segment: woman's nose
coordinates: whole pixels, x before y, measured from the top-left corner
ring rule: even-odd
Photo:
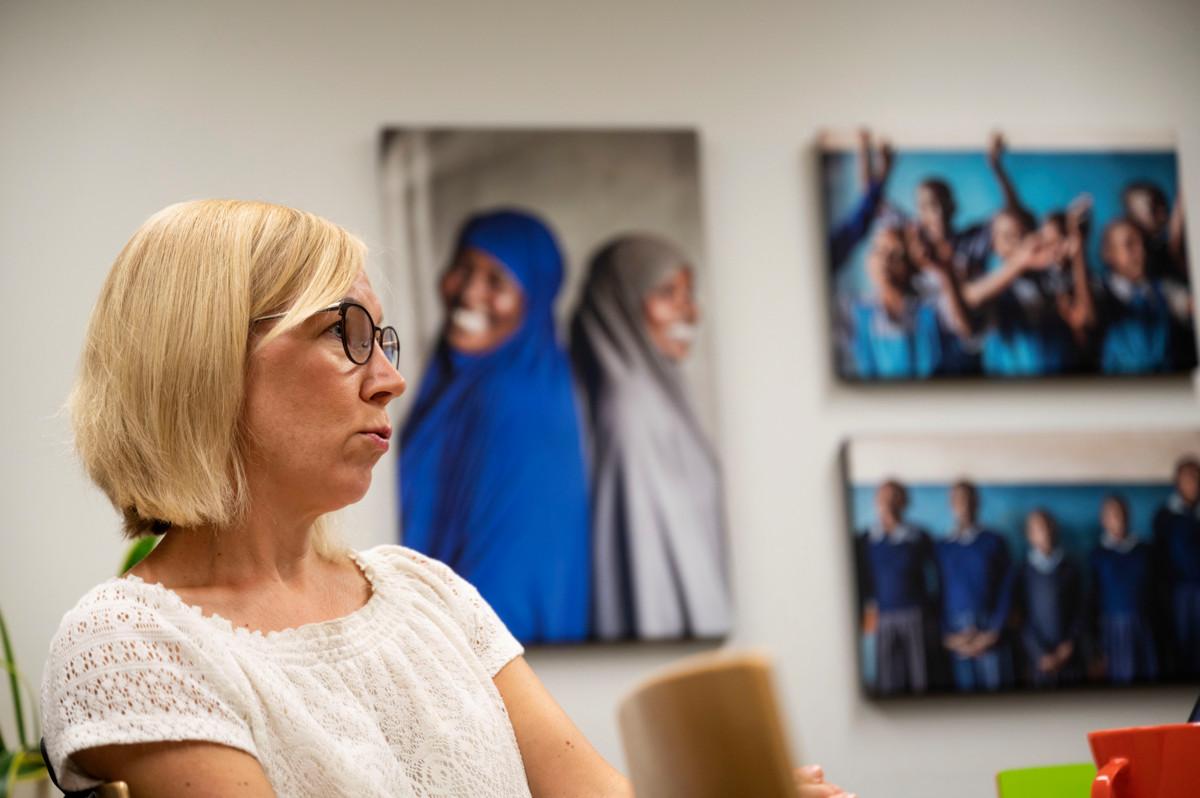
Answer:
[[[474,270],[468,274],[459,297],[460,304],[478,307],[486,304],[488,293],[487,276],[480,271]]]

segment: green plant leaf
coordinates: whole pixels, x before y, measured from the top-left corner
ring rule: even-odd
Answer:
[[[40,749],[24,752],[17,769],[16,780],[22,782],[40,780],[49,776]]]
[[[134,567],[146,557],[157,545],[162,538],[156,535],[150,535],[139,538],[133,542],[127,551],[118,575],[122,575]]]
[[[16,773],[20,765],[22,757],[22,751],[14,751],[6,754],[3,764],[3,780],[0,784],[0,798],[7,798],[12,793],[13,787],[16,781]]]
[[[2,644],[4,657],[4,667],[8,675],[14,710],[18,737],[21,747],[25,749],[31,748],[25,736],[25,722],[23,705],[20,693],[20,682],[11,643],[2,611],[0,613],[0,644]],[[0,739],[0,747],[7,748],[1,737]]]

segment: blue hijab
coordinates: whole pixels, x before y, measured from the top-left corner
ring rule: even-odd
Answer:
[[[423,378],[414,407],[402,430],[400,476],[403,543],[446,563],[477,588],[517,638],[525,643],[574,641],[588,637],[590,610],[589,512],[580,424],[569,363],[555,333],[553,302],[563,280],[562,256],[553,235],[543,222],[528,213],[506,210],[477,215],[467,221],[458,236],[455,253],[475,247],[500,261],[521,286],[526,313],[519,329],[498,348],[478,356],[452,351],[442,334]]]

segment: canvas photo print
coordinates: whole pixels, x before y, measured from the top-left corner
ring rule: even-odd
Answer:
[[[967,144],[894,146],[885,136],[862,131],[856,134],[825,134],[820,145],[831,296],[830,314],[835,367],[841,379],[857,382],[915,381],[945,378],[1036,378],[1069,375],[1141,376],[1191,372],[1196,366],[1194,310],[1176,153],[1170,136],[1071,142],[1009,142],[1000,133]]]
[[[849,441],[842,451],[857,597],[855,625],[859,639],[861,686],[870,697],[1121,686],[1200,681],[1200,429],[1126,433],[860,437]]]
[[[410,390],[404,402],[399,451],[400,542],[444,562],[473,585],[523,644],[722,638],[732,625],[720,464],[715,442],[708,321],[702,300],[706,274],[697,135],[689,130],[569,130],[458,128],[390,128],[380,138],[380,164],[387,249]]]

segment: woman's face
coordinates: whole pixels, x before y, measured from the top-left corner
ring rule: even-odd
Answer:
[[[897,291],[907,293],[912,283],[913,271],[906,254],[905,244],[898,230],[891,228],[881,228],[873,238],[867,260],[868,275],[877,293],[881,296],[890,291]]]
[[[1105,235],[1103,255],[1111,269],[1118,274],[1134,282],[1140,281],[1145,276],[1145,247],[1141,232],[1131,222],[1121,222],[1109,228]]]
[[[1200,501],[1200,467],[1188,462],[1179,469],[1176,481],[1176,487],[1182,499],[1189,505],[1193,505]]]
[[[1021,243],[1024,233],[1021,223],[1010,213],[1001,212],[994,217],[992,224],[992,243],[994,251],[1002,259],[1007,259],[1013,254]]]
[[[468,247],[462,250],[441,279],[440,290],[447,316],[446,341],[455,350],[469,354],[481,354],[496,349],[515,334],[523,322],[525,310],[524,294],[520,285],[499,260],[482,250]]]
[[[952,488],[950,496],[951,509],[957,523],[961,526],[968,526],[974,524],[976,520],[978,500],[975,492],[968,487],[959,485]]]
[[[673,361],[682,361],[690,352],[695,336],[699,313],[694,297],[692,270],[685,267],[674,271],[646,294],[642,303],[643,318],[649,337],[657,349]]]
[[[1063,228],[1054,220],[1045,220],[1039,228],[1038,233],[1042,245],[1057,252],[1064,244],[1066,240]]]
[[[940,241],[948,237],[950,233],[950,209],[945,206],[941,197],[935,189],[927,185],[920,185],[916,192],[916,199],[918,220],[921,227],[928,237],[936,241]]]
[[[906,501],[904,492],[894,484],[884,483],[877,491],[875,497],[876,511],[881,521],[886,525],[893,525],[899,523],[903,517]]]
[[[367,364],[357,365],[346,356],[340,336],[339,315],[335,312],[319,313],[267,344],[251,351],[248,363],[243,423],[247,435],[246,472],[254,496],[303,515],[319,515],[357,502],[369,488],[373,466],[388,449],[392,429],[385,407],[405,391],[405,381],[376,345]],[[345,297],[365,306],[378,326],[382,321],[382,308],[364,273],[359,276]],[[255,331],[259,336],[269,328],[265,321]]]
[[[1051,554],[1054,548],[1053,533],[1048,520],[1041,513],[1035,513],[1030,515],[1026,523],[1026,535],[1030,546],[1042,554],[1047,555]]]
[[[1127,520],[1125,510],[1120,502],[1109,499],[1102,504],[1101,511],[1101,523],[1104,530],[1115,540],[1123,540],[1127,534]]]

